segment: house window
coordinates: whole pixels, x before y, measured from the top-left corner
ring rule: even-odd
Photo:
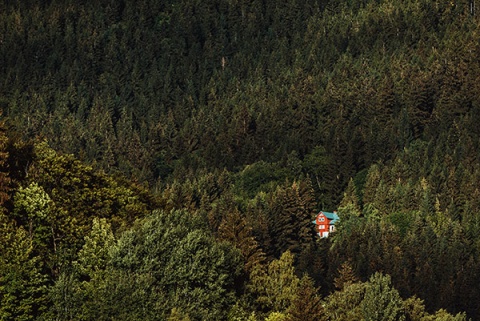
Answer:
[[[322,216],[321,218],[320,216],[318,220],[321,222],[324,222],[325,221],[325,217]]]
[[[325,225],[321,225],[320,224],[319,229],[325,229]]]

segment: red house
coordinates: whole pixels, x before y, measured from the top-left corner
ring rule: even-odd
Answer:
[[[319,236],[322,237],[328,237],[329,233],[335,231],[335,223],[339,220],[339,216],[338,216],[336,211],[332,212],[328,212],[320,211],[317,215],[316,219],[312,222],[316,225],[316,230]]]

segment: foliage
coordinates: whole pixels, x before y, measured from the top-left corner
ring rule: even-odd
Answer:
[[[288,317],[284,314],[280,312],[273,312],[269,314],[267,318],[265,318],[265,321],[286,321]]]
[[[415,297],[403,300],[396,289],[391,284],[391,279],[389,275],[376,272],[366,283],[358,282],[346,285],[343,289],[334,293],[326,298],[325,303],[325,312],[327,316],[336,320],[433,320],[466,320],[464,314],[452,315],[442,309],[436,311],[434,315],[427,313],[424,306],[423,301]]]
[[[219,227],[219,239],[229,241],[233,245],[240,250],[245,261],[244,269],[248,273],[250,273],[254,267],[263,263],[265,258],[265,255],[260,248],[258,243],[254,237],[250,226],[248,226],[245,218],[241,217],[241,213],[237,210],[235,210],[231,213],[227,213]]]
[[[107,320],[111,318],[129,320],[141,319],[152,320],[161,316],[165,318],[200,320],[224,319],[226,308],[233,304],[235,278],[239,275],[240,259],[238,252],[225,243],[216,243],[211,235],[197,226],[194,219],[189,216],[187,212],[178,211],[169,213],[158,212],[138,223],[132,229],[125,233],[115,242],[104,221],[95,221],[91,233],[79,254],[79,260],[73,272],[74,286],[69,289],[74,298],[82,297],[81,305],[73,308],[79,310],[73,311],[87,319]],[[56,304],[59,317],[64,314],[60,308],[71,303],[58,295]]]
[[[318,289],[315,288],[313,280],[307,276],[303,276],[300,280],[298,291],[294,299],[292,300],[291,305],[288,311],[286,320],[291,321],[299,321],[316,320],[321,321],[326,319],[323,306],[319,295],[318,294]]]
[[[79,3],[70,0],[38,2],[28,0],[0,2],[0,224],[0,319],[54,319],[63,320],[120,319],[221,320],[329,318],[339,320],[365,319],[448,320],[480,319],[480,218],[480,100],[479,21],[475,1],[381,0],[192,1],[102,1]],[[341,219],[328,239],[315,237],[312,221],[317,211],[337,209]],[[286,287],[278,287],[280,275],[285,278]]]
[[[18,228],[6,222],[3,216],[0,228],[2,239],[0,250],[0,318],[3,320],[35,320],[43,315],[48,306],[47,291],[47,276],[42,271],[42,262],[41,257],[34,255],[32,240],[27,233],[22,227]]]
[[[402,300],[397,290],[392,288],[390,276],[385,276],[380,273],[376,273],[369,278],[369,283],[366,289],[362,303],[361,302],[362,313],[365,320],[405,320],[405,316],[403,314]]]
[[[256,300],[261,307],[269,311],[278,312],[284,312],[290,306],[296,295],[299,287],[300,281],[294,272],[293,259],[293,255],[287,251],[277,260],[270,262],[267,266],[257,265],[252,272],[249,290],[257,296]]]
[[[41,186],[34,182],[25,188],[19,187],[15,194],[13,216],[22,226],[28,227],[28,233],[39,253],[45,254],[48,252],[48,248],[54,237],[52,233],[54,222],[54,215],[52,215],[53,203],[49,195],[45,192]]]

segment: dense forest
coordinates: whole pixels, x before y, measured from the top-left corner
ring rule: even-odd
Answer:
[[[226,320],[230,321],[319,320],[480,320],[480,21],[474,0],[208,0],[180,0],[18,1],[0,0],[0,320]],[[319,210],[338,211],[340,221],[328,238],[318,238],[312,222]]]

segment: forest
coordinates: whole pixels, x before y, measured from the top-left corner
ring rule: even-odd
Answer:
[[[145,320],[185,321],[204,320],[251,321],[351,320],[454,321],[480,320],[480,21],[475,0],[175,0],[23,1],[0,0],[0,320]],[[319,211],[338,211],[339,222],[328,238],[319,238],[312,223]]]

